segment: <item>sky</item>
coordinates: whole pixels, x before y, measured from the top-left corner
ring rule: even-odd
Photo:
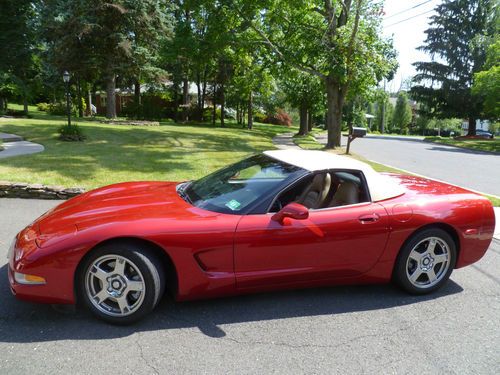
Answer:
[[[384,10],[385,14],[383,24],[383,32],[386,37],[393,37],[395,49],[398,51],[398,56],[399,68],[393,80],[387,83],[386,88],[389,91],[394,92],[399,90],[402,80],[412,77],[416,73],[412,63],[418,61],[424,61],[430,58],[423,52],[417,51],[417,47],[423,44],[425,37],[424,31],[428,28],[429,17],[435,14],[433,10],[442,0],[385,0]]]

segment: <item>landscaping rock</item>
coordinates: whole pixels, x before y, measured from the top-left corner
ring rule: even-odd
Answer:
[[[0,181],[0,197],[15,198],[26,198],[49,199],[68,199],[78,195],[84,193],[85,189],[77,187],[73,188],[66,188],[58,186],[48,186],[40,184],[36,184],[16,183],[4,181]]]

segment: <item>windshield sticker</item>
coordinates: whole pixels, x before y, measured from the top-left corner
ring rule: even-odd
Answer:
[[[237,210],[241,205],[241,203],[236,200],[232,199],[232,200],[226,203],[225,206],[229,208],[234,211],[235,210]]]

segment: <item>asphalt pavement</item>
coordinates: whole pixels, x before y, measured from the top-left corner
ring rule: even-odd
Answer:
[[[302,373],[341,374],[417,373],[424,374],[497,374],[500,367],[500,293],[498,271],[500,267],[500,242],[495,242],[481,261],[467,268],[455,270],[449,283],[437,293],[422,297],[409,296],[390,285],[368,286],[345,286],[264,294],[204,301],[177,303],[166,297],[152,315],[134,326],[116,327],[98,321],[84,311],[57,311],[49,306],[17,301],[10,293],[7,280],[6,252],[11,239],[22,228],[58,202],[0,198],[0,374],[103,374],[107,373],[138,374],[298,374]]]
[[[351,151],[371,160],[422,175],[492,195],[500,196],[500,155],[471,150],[422,141],[418,139],[405,139],[401,137],[394,138],[390,137],[367,136],[369,137],[355,139],[351,145]],[[317,138],[320,143],[326,144],[326,134]],[[341,143],[346,144],[345,136]]]

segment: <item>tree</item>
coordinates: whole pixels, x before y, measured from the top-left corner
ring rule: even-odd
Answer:
[[[42,28],[51,56],[51,61],[60,71],[67,70],[72,72],[79,89],[80,79],[95,80],[99,76],[106,82],[107,103],[106,117],[111,118],[116,117],[115,93],[117,77],[133,76],[136,82],[153,69],[152,64],[155,59],[159,44],[159,40],[165,31],[165,9],[158,0],[124,0],[111,2],[106,0],[79,0],[70,2],[62,0],[48,0],[44,2]]]
[[[412,119],[412,110],[408,102],[408,97],[405,91],[400,91],[398,95],[392,118],[392,125],[394,129],[398,129],[401,134],[408,134],[408,127]]]
[[[38,41],[36,31],[36,24],[37,20],[35,2],[28,0],[3,0],[0,4],[0,107],[1,111],[6,104],[4,95],[8,93],[18,92],[23,99],[24,106],[24,110],[27,114],[28,108],[28,100],[30,93],[30,86],[33,82],[38,72],[39,59],[37,55],[38,49]]]
[[[271,0],[255,2],[242,1],[228,1],[228,6],[234,7],[245,23],[255,31],[261,42],[267,46],[271,54],[280,62],[319,78],[323,83],[327,99],[327,110],[328,148],[340,147],[340,136],[343,106],[349,91],[362,91],[368,87],[376,84],[382,77],[390,75],[396,65],[391,41],[380,38],[380,25],[382,17],[382,2],[363,0],[328,0],[324,1],[314,0]]]
[[[472,95],[471,89],[474,74],[481,70],[485,60],[485,52],[481,39],[491,33],[490,26],[490,21],[494,2],[490,0],[445,0],[435,8],[436,14],[431,17],[431,26],[425,31],[427,35],[423,45],[419,49],[431,55],[431,61],[414,62],[417,72],[413,80],[414,84],[411,90],[411,95],[427,109],[426,116],[441,118],[457,117],[468,118],[469,124],[468,135],[475,135],[476,120],[482,113],[482,101]]]
[[[483,103],[483,115],[491,119],[496,119],[500,118],[500,39],[497,34],[496,38],[497,40],[489,46],[487,53],[487,59],[484,70],[474,74],[474,83],[472,89],[473,94],[481,99]]]

